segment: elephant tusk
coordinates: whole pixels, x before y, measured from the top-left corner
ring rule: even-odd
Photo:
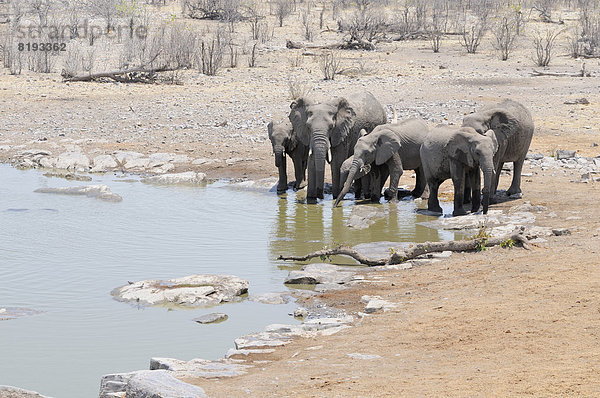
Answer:
[[[326,160],[328,164],[331,164],[331,153],[329,148],[326,155]]]

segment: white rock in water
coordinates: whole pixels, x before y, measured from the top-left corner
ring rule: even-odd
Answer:
[[[5,398],[46,398],[46,397],[36,392],[30,391],[15,387],[9,386],[0,386],[0,397]]]
[[[78,168],[89,169],[90,163],[89,158],[84,154],[80,152],[64,152],[58,156],[54,167],[61,169],[77,170]]]
[[[57,188],[40,188],[34,191],[37,193],[49,193],[69,195],[78,195],[90,197],[111,202],[122,202],[122,196],[112,192],[108,186],[104,185],[90,185],[88,186],[65,187]]]
[[[191,172],[176,173],[159,175],[146,178],[141,180],[142,182],[151,184],[170,185],[198,185],[203,183],[206,179],[205,173],[189,171]]]
[[[278,182],[278,178],[274,177],[271,177],[258,180],[251,180],[233,183],[228,186],[231,188],[243,190],[262,191],[272,191],[276,190],[276,186]]]
[[[93,166],[90,172],[104,172],[116,168],[117,164],[114,158],[110,155],[98,155],[93,160]]]
[[[194,306],[198,305],[217,304],[234,300],[248,291],[248,282],[235,276],[227,275],[192,275],[168,280],[146,280],[126,285],[116,289],[112,293],[115,298],[122,301],[135,301],[143,304],[154,305],[171,303],[172,304]]]
[[[203,324],[219,323],[224,321],[228,319],[228,315],[227,315],[223,313],[209,313],[211,314],[206,314],[199,317],[193,319],[195,322]]]

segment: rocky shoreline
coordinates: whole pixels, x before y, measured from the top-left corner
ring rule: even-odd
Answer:
[[[232,377],[243,374],[254,365],[245,364],[245,360],[249,355],[270,354],[277,348],[290,343],[293,339],[332,335],[360,322],[364,317],[393,308],[395,304],[377,296],[362,296],[363,310],[354,315],[349,315],[331,308],[321,308],[315,301],[313,306],[300,307],[292,314],[305,319],[301,325],[269,325],[262,331],[239,337],[235,342],[235,348],[230,350],[223,359],[213,361],[198,359],[187,361],[165,358],[152,358],[149,370],[103,376],[101,383],[100,398],[147,396],[152,393],[162,397],[206,396],[202,388],[179,381],[188,378],[211,378]],[[249,297],[262,302],[280,303],[290,298],[308,300],[316,294],[363,285],[383,282],[377,276],[377,272],[390,269],[401,270],[441,261],[452,254],[447,252],[428,256],[399,265],[367,268],[361,267],[343,267],[324,263],[308,264],[298,271],[291,271],[285,281],[286,285],[303,284],[314,285],[314,292],[295,290],[291,293],[273,294],[261,298]],[[535,225],[536,214],[544,213],[552,219],[553,215],[546,207],[524,202],[505,211],[492,209],[487,217],[479,214],[453,218],[444,218],[428,223],[429,227],[448,230],[475,231],[484,223],[488,226],[490,235],[499,235],[520,226],[527,227],[527,238],[534,243],[544,243],[549,236],[563,236],[571,233],[568,229],[557,227],[544,227]],[[522,177],[527,178],[537,173],[556,173],[573,176],[572,183],[592,183],[600,181],[600,156],[592,158],[578,156],[572,151],[558,151],[554,156],[544,156],[540,154],[530,154],[526,162],[532,173],[524,173]],[[168,178],[162,179],[146,178],[145,182],[171,185],[203,183],[207,177],[199,172],[165,173],[174,168],[176,164],[184,169],[194,164],[176,162],[176,157],[164,156],[165,163],[137,168],[131,167],[128,172],[138,172]],[[56,159],[71,159],[66,168],[59,170],[57,177],[82,176],[95,168],[95,162],[82,162],[83,156],[60,156]],[[19,160],[16,167],[44,167],[46,156],[38,151],[26,151],[27,156]],[[272,179],[243,181],[231,184],[233,188],[267,190],[277,182]],[[3,397],[43,397],[38,394],[10,387],[0,387]],[[389,250],[390,241],[377,244],[360,245],[356,248],[370,254]],[[3,307],[0,318],[12,319],[19,314]],[[130,159],[147,159],[136,155]],[[137,164],[147,165],[145,160]],[[56,166],[58,161],[48,163]],[[106,194],[100,189],[100,195]],[[237,292],[243,294],[243,288]],[[173,167],[162,167],[166,164]]]

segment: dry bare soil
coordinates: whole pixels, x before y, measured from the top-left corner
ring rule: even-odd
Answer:
[[[268,356],[249,358],[259,363],[245,376],[220,380],[194,380],[212,396],[290,396],[323,397],[346,396],[600,396],[600,238],[599,183],[578,183],[579,175],[562,170],[527,170],[523,183],[524,199],[494,206],[502,208],[527,201],[550,208],[538,220],[541,225],[571,229],[572,235],[552,238],[530,250],[496,248],[476,253],[459,253],[439,263],[407,270],[377,273],[382,281],[349,290],[319,295],[317,299],[353,313],[361,310],[360,297],[365,294],[378,295],[399,305],[396,309],[363,319],[357,326],[328,337],[300,339]],[[531,151],[549,155],[557,149],[572,149],[585,156],[598,156],[600,139],[600,86],[597,60],[586,61],[595,78],[532,77],[531,42],[523,37],[519,49],[507,62],[498,61],[487,40],[478,55],[466,55],[453,37],[445,40],[440,54],[433,54],[426,41],[381,44],[376,52],[343,52],[344,65],[361,72],[337,76],[335,81],[323,81],[316,57],[284,48],[285,37],[283,33],[261,51],[257,68],[226,69],[213,78],[190,71],[183,75],[183,85],[140,85],[89,83],[64,84],[58,74],[13,76],[0,71],[0,161],[13,162],[20,151],[30,148],[46,149],[56,155],[66,150],[80,150],[92,156],[122,150],[184,153],[193,158],[219,159],[210,166],[179,165],[180,169],[196,169],[214,177],[256,178],[277,175],[266,134],[266,123],[273,117],[285,117],[290,104],[288,81],[311,87],[313,96],[326,98],[368,88],[383,104],[393,106],[401,118],[421,115],[432,126],[440,122],[459,123],[463,115],[488,102],[509,97],[521,102],[531,110],[537,127]],[[551,70],[577,72],[581,63],[561,55],[566,50],[559,49]],[[589,105],[564,105],[564,101],[587,97]],[[348,352],[380,356],[373,359],[352,359]],[[500,186],[509,186],[504,176]],[[238,158],[228,166],[225,160]]]

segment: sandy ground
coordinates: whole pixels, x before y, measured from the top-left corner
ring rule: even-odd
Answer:
[[[539,225],[570,228],[572,235],[552,238],[530,250],[496,248],[476,253],[459,253],[442,262],[412,269],[378,274],[384,282],[318,296],[319,300],[354,313],[361,310],[360,297],[364,294],[379,295],[398,304],[396,309],[369,317],[352,328],[329,337],[300,339],[268,356],[250,358],[258,364],[245,376],[221,380],[194,380],[213,397],[250,396],[363,397],[422,396],[600,396],[600,282],[599,265],[600,192],[598,183],[573,183],[579,176],[560,170],[525,170],[534,175],[523,179],[524,200],[548,207],[557,217],[541,216]],[[394,106],[401,118],[420,115],[432,126],[441,122],[459,123],[463,115],[490,101],[508,96],[525,104],[534,115],[537,130],[530,150],[548,155],[557,149],[572,149],[585,156],[598,156],[600,139],[600,84],[598,78],[532,77],[531,44],[523,37],[520,49],[506,62],[499,61],[486,40],[480,54],[466,55],[453,37],[443,42],[441,54],[433,54],[425,41],[382,44],[376,52],[343,52],[345,66],[366,65],[368,70],[356,74],[337,76],[335,81],[322,81],[316,58],[283,48],[285,34],[261,51],[258,68],[225,69],[218,77],[207,77],[192,71],[183,74],[183,85],[139,85],[84,83],[63,84],[58,74],[11,76],[0,70],[0,162],[13,162],[23,149],[40,148],[57,155],[66,150],[78,149],[92,156],[121,150],[186,153],[191,159],[208,158],[222,161],[212,166],[179,165],[178,169],[196,169],[214,177],[256,178],[277,175],[266,134],[266,123],[273,117],[285,117],[290,101],[288,82],[295,81],[310,87],[315,97],[330,97],[369,88],[384,105]],[[559,54],[555,58],[551,70],[576,72],[581,63]],[[564,105],[564,101],[587,97],[589,105]],[[352,359],[348,353],[378,355],[373,359]],[[587,69],[597,73],[600,68],[596,60],[588,60]],[[521,199],[494,207],[498,208],[522,203]],[[227,167],[225,159],[242,159]],[[295,57],[301,57],[300,66],[292,66]]]

